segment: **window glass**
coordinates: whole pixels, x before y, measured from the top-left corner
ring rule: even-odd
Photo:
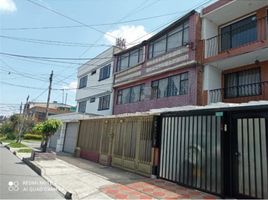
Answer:
[[[188,71],[187,73],[179,74],[180,75],[171,76],[167,78],[158,80],[157,81],[153,81],[151,86],[152,88],[151,97],[154,98],[160,98],[168,96],[174,96],[187,94],[188,90]]]
[[[83,113],[85,113],[86,109],[86,105],[87,101],[81,101],[83,102],[79,102],[78,108],[78,112]]]
[[[173,34],[168,36],[168,41],[166,42],[168,42],[167,46],[168,50],[172,50],[182,45],[182,31],[178,31],[180,32],[173,33]]]
[[[129,89],[124,89],[122,92],[122,102],[123,104],[128,103],[129,103],[130,95],[130,89],[128,88]]]
[[[249,70],[228,74],[226,74],[224,78],[225,82],[224,84],[225,86],[224,93],[225,91],[225,98],[239,97],[242,96],[250,96],[257,95],[261,94],[261,84],[260,69],[258,68],[256,69]]]
[[[166,49],[166,36],[165,36],[161,38],[154,43],[153,56],[154,57],[155,57],[164,53],[165,53]]]
[[[110,74],[111,64],[108,65],[100,69],[100,71],[99,80],[103,80],[109,78],[110,76]]]
[[[119,69],[122,70],[128,68],[128,62],[129,58],[128,55],[122,55],[120,58],[120,64]]]
[[[109,109],[110,99],[110,95],[105,95],[107,96],[100,97],[99,100],[99,108],[97,109],[101,110],[104,110]]]
[[[139,50],[136,50],[130,53],[129,64],[130,67],[138,64],[139,62]]]
[[[79,85],[79,89],[83,88],[87,86],[87,76],[83,76],[85,77],[80,78]]]
[[[131,103],[136,102],[138,102],[140,99],[140,86],[136,86],[132,88],[131,91],[131,97],[130,101]]]
[[[231,48],[236,48],[245,44],[256,41],[257,39],[257,20],[255,15],[254,15],[241,20],[230,25],[225,27],[221,28],[221,51],[227,50]]]
[[[183,45],[182,43],[183,46],[189,43],[189,27],[185,28],[184,27],[183,36]]]

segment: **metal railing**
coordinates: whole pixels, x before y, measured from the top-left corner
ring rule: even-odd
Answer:
[[[225,100],[237,98],[243,98],[243,101],[258,100],[268,100],[268,80],[264,82],[254,83],[237,86],[225,88],[221,88],[212,90],[209,91],[208,96],[208,103],[213,103],[222,102]]]
[[[236,48],[251,44],[262,39],[264,38],[259,38],[258,26],[261,22],[261,21],[265,20],[267,25],[266,24],[265,34],[267,39],[268,31],[267,32],[268,27],[268,24],[267,17],[263,17],[265,18],[258,19],[237,28],[215,36],[205,40],[205,56],[206,58],[214,56],[222,52],[225,52],[234,48]]]

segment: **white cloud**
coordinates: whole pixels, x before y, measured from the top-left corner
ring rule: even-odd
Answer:
[[[0,11],[7,12],[15,12],[17,10],[16,5],[13,0],[0,0]]]
[[[65,89],[76,89],[78,85],[76,80],[71,82],[70,81],[69,85],[66,85],[62,87]],[[73,91],[75,92],[75,90],[70,90]]]
[[[106,33],[104,37],[105,37],[109,44],[114,45],[115,45],[115,38],[122,38],[126,39],[126,43],[127,47],[133,46],[134,45],[147,39],[153,35],[151,34],[146,32],[144,26],[140,25],[136,26],[132,25],[131,26],[127,25],[123,26],[122,26],[117,29]]]

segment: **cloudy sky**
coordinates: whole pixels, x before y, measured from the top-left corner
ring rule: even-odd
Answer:
[[[166,26],[170,22],[178,18],[198,5],[202,4],[206,0],[188,0],[186,1],[176,0],[74,0],[0,0],[0,115],[9,113],[18,112],[19,104],[25,101],[27,95],[30,95],[30,100],[39,101],[46,101],[47,97],[48,78],[52,69],[54,71],[53,88],[51,101],[55,101],[62,102],[63,90],[59,89],[68,89],[76,87],[76,76],[77,68],[87,60],[53,60],[30,58],[6,55],[11,54],[31,56],[75,58],[92,58],[107,48],[115,42],[115,37],[120,37],[125,38],[128,44],[134,44],[143,40],[149,37]],[[68,94],[67,103],[72,105],[76,105],[75,98],[75,90],[65,90],[64,95]]]

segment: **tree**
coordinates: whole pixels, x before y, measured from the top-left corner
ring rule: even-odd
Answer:
[[[50,119],[43,122],[39,123],[34,127],[34,131],[42,134],[43,139],[41,144],[42,152],[46,152],[48,141],[51,136],[55,134],[55,133],[62,124],[62,122],[58,120],[52,119]]]

